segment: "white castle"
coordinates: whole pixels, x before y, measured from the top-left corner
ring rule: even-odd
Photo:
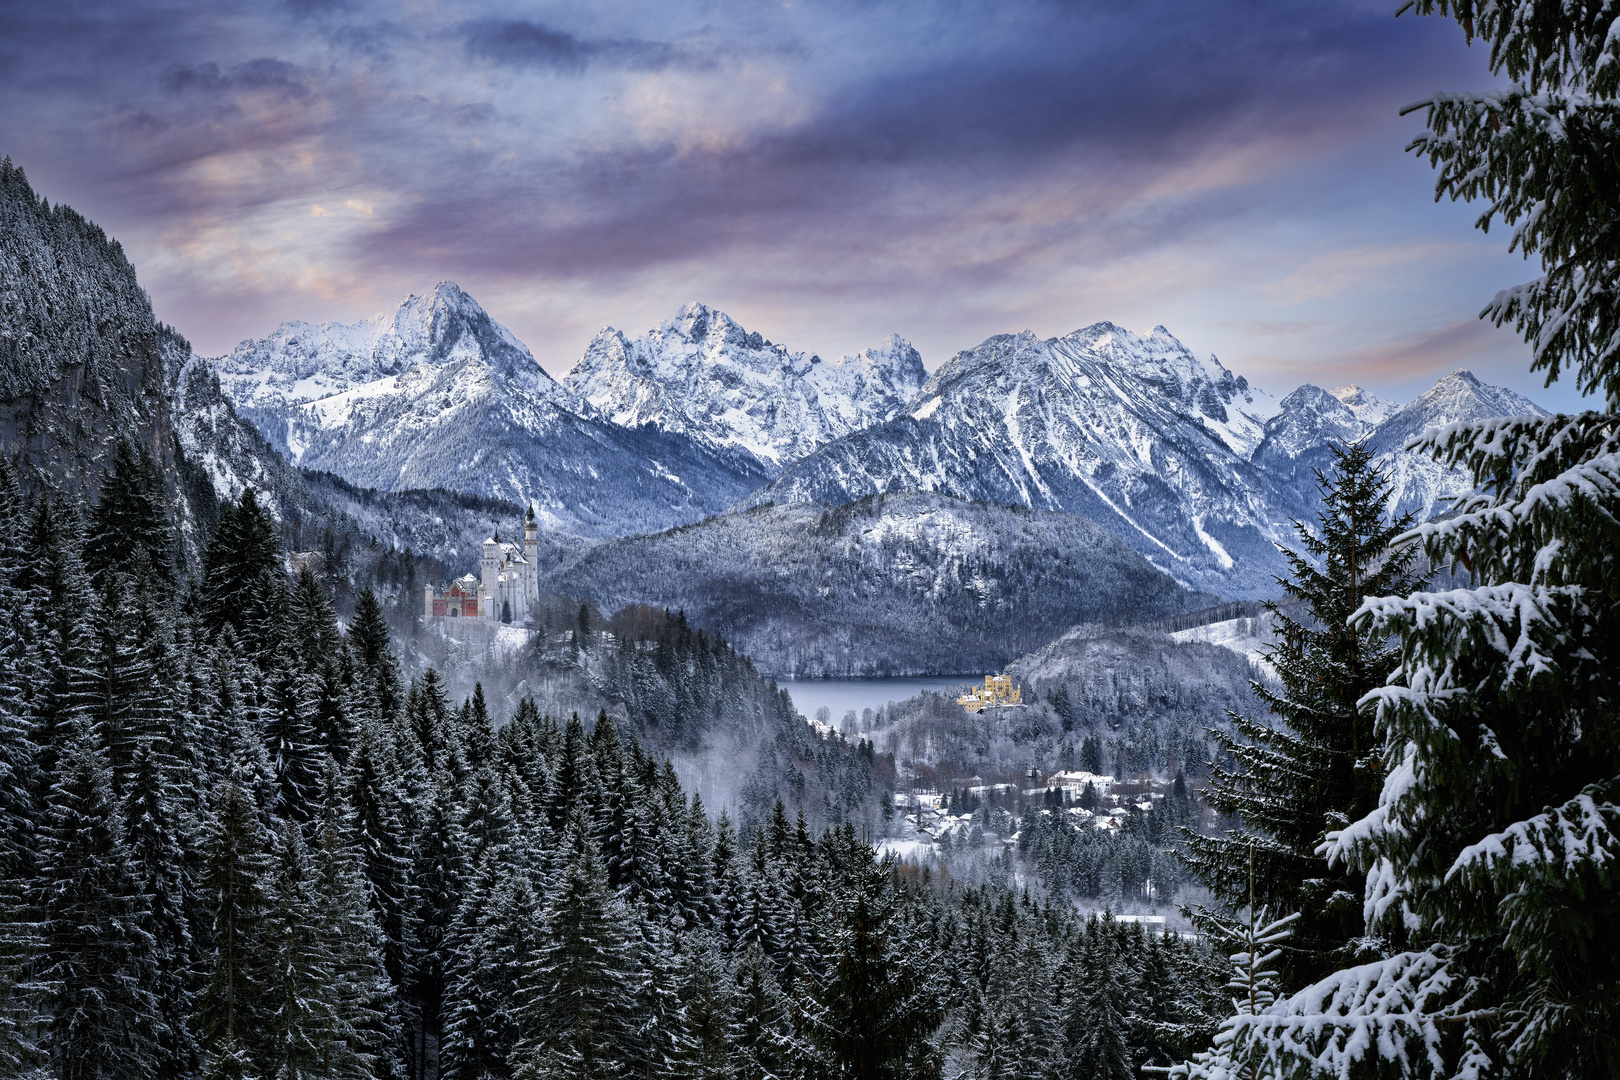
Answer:
[[[427,585],[424,591],[424,618],[481,618],[506,622],[523,623],[538,600],[538,527],[532,504],[525,517],[523,545],[502,542],[497,535],[484,541],[480,560],[481,577],[468,573],[447,585]]]

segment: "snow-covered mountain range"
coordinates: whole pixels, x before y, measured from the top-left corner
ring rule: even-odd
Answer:
[[[1485,384],[1464,368],[1446,375],[1408,405],[1382,401],[1354,386],[1328,392],[1307,383],[1284,399],[1277,415],[1267,422],[1265,439],[1254,455],[1255,462],[1271,473],[1290,482],[1307,502],[1314,503],[1315,470],[1326,471],[1331,462],[1328,439],[1345,442],[1365,437],[1385,470],[1392,489],[1387,506],[1392,514],[1412,512],[1421,520],[1445,509],[1446,501],[1468,493],[1472,486],[1466,473],[1441,465],[1428,456],[1403,449],[1409,441],[1434,426],[1507,415],[1547,415],[1536,403],[1510,390]]]
[[[880,346],[832,362],[786,349],[742,328],[724,313],[695,302],[684,305],[675,317],[633,341],[609,326],[596,335],[563,384],[621,426],[649,424],[717,446],[745,449],[774,471],[832,440],[890,418],[906,405],[927,378],[918,350],[895,334]]]
[[[1500,415],[1542,412],[1528,398],[1484,384],[1467,371],[1452,372],[1410,405],[1384,401],[1354,385],[1328,391],[1306,384],[1277,403],[1211,358],[1200,359],[1160,326],[1145,337],[1101,322],[1061,338],[1041,340],[1030,333],[994,337],[945,363],[901,416],[823,446],[750,495],[744,505],[801,501],[836,503],[878,492],[913,489],[1082,514],[1100,522],[1163,569],[1192,586],[1229,596],[1258,597],[1275,592],[1273,576],[1283,569],[1275,545],[1294,543],[1291,519],[1312,520],[1319,500],[1314,473],[1331,465],[1328,443],[1369,438],[1391,478],[1390,511],[1432,515],[1470,487],[1465,475],[1403,448],[1409,439],[1434,425]]]
[[[1031,333],[997,336],[946,361],[899,417],[829,444],[791,466],[747,502],[842,502],[878,491],[910,489],[935,491],[960,498],[1074,512],[1096,520],[1178,579],[1212,591],[1231,594],[1235,577],[1258,588],[1280,567],[1274,544],[1299,506],[1295,493],[1249,461],[1278,405],[1211,357],[1198,358],[1162,327],[1140,336],[1110,323],[1099,323],[1063,337],[1042,340]]]
[[[713,514],[754,488],[769,475],[751,455],[650,426],[632,427],[612,422],[550,377],[522,344],[454,283],[444,282],[426,296],[408,296],[392,311],[352,325],[285,323],[265,339],[245,342],[215,363],[223,388],[240,410],[298,465],[333,472],[351,482],[387,491],[439,487],[537,504],[543,524],[587,536],[653,531]]]
[[[954,356],[929,377],[915,348],[896,335],[878,347],[833,362],[768,341],[719,311],[694,301],[640,338],[607,327],[596,336],[561,384],[550,378],[525,347],[452,282],[407,299],[394,310],[353,325],[289,323],[213,362],[225,393],[292,461],[383,490],[440,487],[538,503],[546,525],[599,538],[651,531],[765,503],[844,504],[877,492],[927,491],[969,500],[1065,511],[1092,518],[1176,579],[1225,596],[1268,596],[1283,565],[1275,545],[1293,542],[1291,520],[1313,518],[1316,470],[1330,466],[1329,442],[1369,438],[1391,472],[1391,510],[1431,514],[1468,487],[1466,477],[1402,448],[1410,438],[1435,423],[1541,410],[1524,398],[1455,371],[1409,405],[1386,401],[1352,384],[1329,391],[1307,384],[1278,401],[1211,357],[1199,357],[1161,326],[1142,336],[1105,321],[1057,338],[1000,334]]]

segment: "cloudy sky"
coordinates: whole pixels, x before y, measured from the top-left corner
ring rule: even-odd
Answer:
[[[639,334],[698,298],[789,347],[838,356],[898,332],[916,342],[930,368],[992,334],[1029,328],[1053,336],[1105,318],[1143,332],[1158,324],[1275,391],[1353,381],[1404,399],[1458,365],[1565,408],[1576,400],[1568,387],[1541,388],[1516,337],[1475,318],[1496,290],[1534,275],[1498,231],[1478,234],[1470,207],[1434,202],[1429,166],[1402,151],[1421,123],[1398,109],[1431,91],[1489,85],[1485,54],[1450,23],[1394,14],[1399,0],[807,0],[498,5],[353,0],[0,2],[0,146],[47,196],[80,209],[122,240],[162,316],[211,355],[289,319],[356,321],[447,278],[460,283],[560,376],[604,324]]]

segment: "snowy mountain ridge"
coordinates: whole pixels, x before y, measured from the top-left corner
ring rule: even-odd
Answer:
[[[879,346],[833,362],[787,349],[743,328],[725,313],[691,301],[660,326],[633,340],[611,326],[600,331],[565,378],[563,384],[614,422],[628,427],[649,424],[721,447],[743,448],[775,471],[818,446],[894,415],[919,389],[926,376],[919,353],[896,334]]]
[[[1332,389],[1329,393],[1345,405],[1359,419],[1367,423],[1377,425],[1405,407],[1400,403],[1379,398],[1355,384]]]
[[[454,283],[442,282],[428,296],[408,296],[394,310],[354,324],[283,323],[269,338],[245,342],[212,363],[236,408],[297,464],[334,473],[353,483],[386,491],[438,487],[536,504],[543,526],[583,536],[616,535],[671,527],[718,512],[769,475],[752,456],[729,448],[707,446],[677,433],[614,424],[550,377],[522,344]]]
[[[539,366],[528,349],[453,282],[443,281],[427,294],[405,296],[392,312],[384,312],[352,324],[285,321],[263,339],[242,341],[230,354],[213,362],[223,388],[238,408],[275,410],[373,387],[371,397],[382,392],[377,385],[421,365],[439,367],[455,364],[477,355],[534,393],[567,404],[568,394]]]
[[[745,503],[802,502],[838,503],[884,491],[925,490],[967,499],[1073,512],[1092,518],[1184,583],[1226,594],[1261,592],[1279,563],[1274,544],[1297,499],[1248,461],[1278,404],[1211,357],[1198,358],[1162,326],[1143,336],[1104,321],[1060,338],[1040,339],[1031,332],[996,336],[951,358],[930,378],[906,410],[891,421],[844,436],[791,465]]]

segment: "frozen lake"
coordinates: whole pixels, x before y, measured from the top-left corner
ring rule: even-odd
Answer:
[[[938,691],[949,690],[956,692],[978,681],[969,677],[924,677],[916,678],[819,679],[779,680],[777,686],[788,691],[798,711],[813,720],[819,708],[825,706],[829,709],[831,726],[837,727],[847,711],[852,710],[859,716],[867,709],[877,710],[892,702],[898,702],[914,696],[924,690]]]

